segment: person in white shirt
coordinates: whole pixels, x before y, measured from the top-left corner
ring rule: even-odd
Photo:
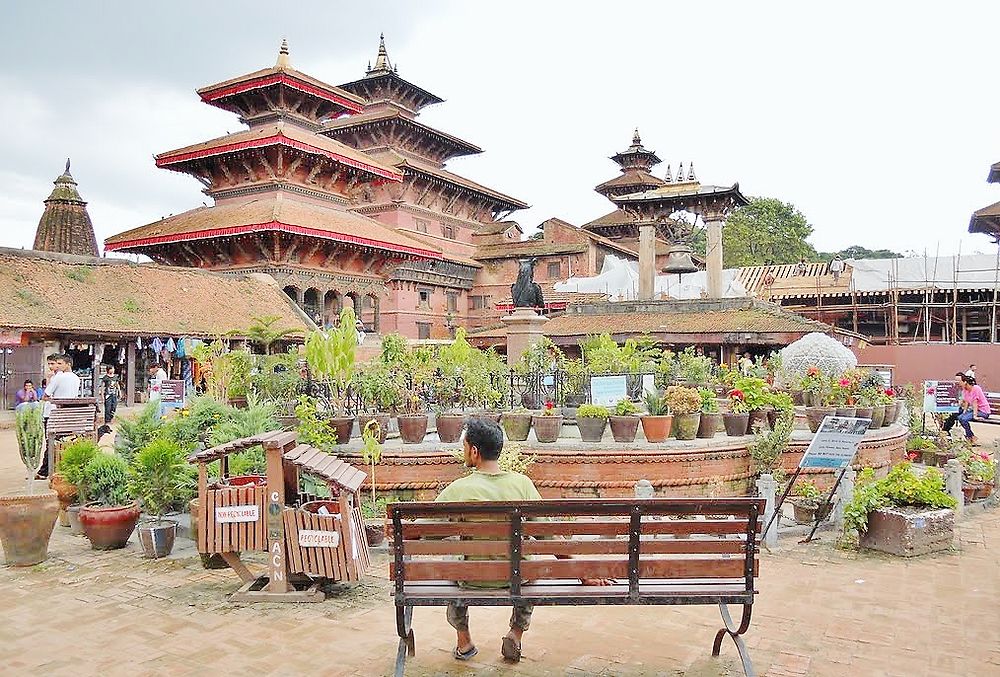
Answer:
[[[838,253],[830,263],[830,270],[833,276],[835,283],[838,282],[840,277],[844,270],[845,265]]]
[[[153,363],[148,367],[149,380],[149,397],[150,401],[160,398],[161,383],[168,378],[168,375],[159,363]]]
[[[976,364],[970,364],[969,369],[964,372],[965,376],[972,378],[976,378]]]
[[[52,365],[53,373],[45,389],[43,397],[43,417],[46,423],[53,407],[51,400],[58,399],[76,398],[80,397],[80,378],[72,370],[72,358],[64,354],[54,354],[47,357],[47,362]],[[45,478],[48,474],[48,455],[46,454],[38,474],[38,478]]]

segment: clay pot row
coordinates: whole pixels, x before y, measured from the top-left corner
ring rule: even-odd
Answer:
[[[634,443],[640,423],[646,440],[653,443],[664,442],[673,435],[679,440],[691,440],[697,438],[711,438],[723,428],[722,424],[731,419],[726,425],[727,432],[732,435],[745,435],[749,421],[748,414],[694,413],[690,414],[655,416],[612,416],[608,419],[594,418],[576,418],[582,441],[595,443],[601,441],[609,424],[615,442]],[[559,435],[563,420],[562,416],[540,416],[527,412],[505,412],[500,420],[509,441],[525,441],[533,427],[538,442],[555,442]]]

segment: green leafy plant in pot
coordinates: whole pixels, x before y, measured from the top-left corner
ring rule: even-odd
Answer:
[[[790,501],[793,507],[794,518],[797,523],[812,523],[819,519],[825,519],[829,513],[830,505],[822,506],[822,512],[820,512],[821,505],[825,496],[811,480],[804,480],[796,484],[793,490],[793,495]]]
[[[384,525],[386,510],[386,503],[384,499],[380,502],[376,493],[376,467],[381,461],[383,450],[380,440],[382,436],[378,421],[373,420],[368,422],[362,430],[362,437],[363,445],[361,451],[363,461],[370,467],[369,483],[370,487],[370,499],[362,504],[362,512],[365,517],[365,528],[366,538],[369,546],[374,547],[379,545],[385,540]]]
[[[551,401],[547,401],[544,406],[541,415],[533,416],[532,423],[537,441],[543,443],[555,443],[560,434],[564,418],[555,407],[555,403]]]
[[[48,545],[59,511],[59,503],[56,492],[50,489],[40,492],[35,491],[34,478],[40,469],[45,451],[45,441],[41,406],[23,406],[15,415],[15,429],[20,457],[26,472],[26,491],[0,495],[0,542],[2,542],[6,564],[13,566],[29,566],[40,563],[46,558]]]
[[[129,464],[118,455],[101,453],[97,455],[84,466],[78,487],[83,505],[80,511],[80,521],[84,534],[90,541],[93,549],[118,549],[124,547],[132,533],[140,516],[140,509],[130,493],[128,483]]]
[[[613,437],[616,442],[632,443],[635,439],[640,421],[638,415],[639,409],[636,404],[629,399],[622,399],[616,404],[612,414],[609,418],[610,425]]]
[[[600,442],[605,432],[610,414],[609,410],[603,406],[591,404],[582,404],[577,411],[576,417],[578,426],[582,440],[586,442]]]
[[[661,394],[654,392],[647,392],[644,397],[644,402],[648,413],[641,417],[641,423],[646,441],[652,443],[664,442],[669,437],[673,420],[666,402]]]
[[[177,525],[175,521],[164,519],[165,514],[174,505],[190,497],[194,486],[193,477],[189,472],[184,451],[176,442],[166,439],[158,439],[145,446],[133,459],[129,467],[128,484],[130,493],[139,499],[143,508],[152,519],[140,524],[137,531],[146,558],[159,558],[169,555],[174,544]]]
[[[664,393],[664,398],[673,416],[673,429],[678,440],[693,440],[697,436],[700,420],[701,398],[697,389],[684,386],[669,386]]]
[[[74,505],[78,497],[78,491],[77,486],[82,475],[83,468],[94,456],[101,452],[96,442],[89,438],[80,438],[68,444],[63,448],[56,472],[52,477],[50,484],[58,495],[61,510],[66,511],[68,524],[73,530],[73,534],[81,534],[79,523],[79,504]]]
[[[700,399],[700,408],[701,414],[697,434],[697,438],[709,439],[714,437],[716,433],[722,429],[723,423],[722,418],[714,390],[702,388],[698,392]]]
[[[311,332],[306,340],[305,347],[306,360],[312,374],[330,385],[330,408],[334,411],[329,423],[336,432],[338,443],[343,444],[349,441],[354,420],[348,406],[350,387],[354,379],[355,367],[355,356],[357,344],[356,317],[352,308],[345,308],[341,311],[338,327],[329,330]]]
[[[728,436],[746,436],[749,423],[749,407],[744,392],[738,388],[734,388],[728,392],[728,401],[729,411],[723,414],[723,423]]]

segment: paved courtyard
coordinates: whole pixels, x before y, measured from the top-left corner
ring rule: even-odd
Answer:
[[[231,571],[204,571],[189,541],[182,541],[171,560],[143,561],[133,541],[125,551],[92,552],[86,540],[57,526],[46,563],[26,570],[0,568],[0,675],[207,675],[227,671],[280,675],[390,675],[397,643],[384,554],[377,556],[370,576],[359,586],[337,592],[326,603],[310,605],[240,605],[225,600],[239,585]],[[803,546],[790,537],[782,539],[780,551],[763,555],[759,598],[747,642],[759,674],[775,676],[887,676],[1000,675],[1000,511],[978,512],[961,521],[954,553],[907,561],[837,549],[830,534]],[[720,620],[712,607],[566,607],[537,609],[518,666],[505,665],[499,657],[499,639],[506,629],[506,609],[472,609],[472,629],[481,653],[471,662],[459,665],[449,655],[455,639],[441,609],[417,609],[414,615],[417,656],[409,662],[407,675],[691,675],[700,677],[742,674],[732,643],[724,644],[722,658],[712,660],[709,650]],[[0,492],[21,486],[13,432],[0,429]]]

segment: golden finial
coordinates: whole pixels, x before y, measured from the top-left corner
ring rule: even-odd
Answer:
[[[638,128],[635,128],[632,141],[632,146],[640,146],[642,145],[640,136]]]
[[[377,58],[375,64],[374,71],[391,71],[392,67],[389,61],[384,39],[384,33],[380,33],[380,40]]]
[[[279,51],[279,53],[276,64],[277,68],[287,68],[290,66],[288,45],[287,40],[283,38]]]

